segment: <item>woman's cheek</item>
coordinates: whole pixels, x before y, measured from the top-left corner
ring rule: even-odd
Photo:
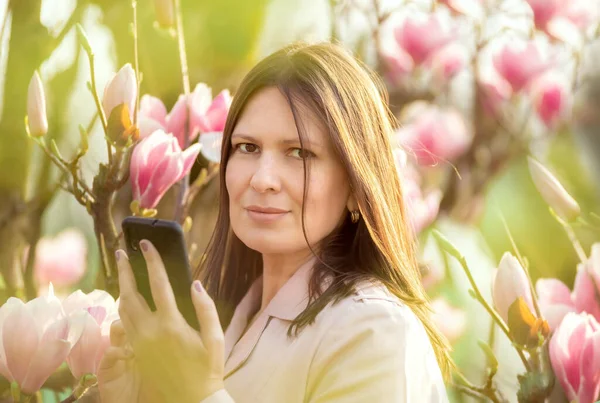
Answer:
[[[244,166],[243,160],[239,159],[237,156],[233,155],[228,162],[226,170],[226,183],[227,189],[231,199],[237,200],[244,191],[244,183],[250,182],[247,180],[247,176],[251,174],[248,168]]]

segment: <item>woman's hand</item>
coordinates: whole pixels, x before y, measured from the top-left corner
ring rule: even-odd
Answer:
[[[120,298],[119,313],[128,341],[131,345],[135,359],[135,363],[143,384],[150,384],[159,401],[168,402],[197,403],[224,387],[223,379],[224,369],[224,337],[214,303],[206,293],[199,281],[193,283],[191,295],[201,329],[200,334],[189,325],[178,310],[173,292],[162,260],[154,246],[147,239],[139,243],[147,265],[151,292],[157,309],[153,313],[137,290],[135,280],[126,254],[122,251],[117,251],[117,263],[119,270]],[[137,382],[132,376],[130,382]]]
[[[121,321],[118,320],[112,323],[110,331],[110,337],[111,345],[106,351],[100,363],[97,374],[100,397],[101,402],[124,403],[132,403],[143,402],[140,398],[140,376],[134,356],[125,334]]]

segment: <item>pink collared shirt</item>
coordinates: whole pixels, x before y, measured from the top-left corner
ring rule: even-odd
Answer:
[[[242,337],[252,312],[257,312],[262,296],[262,278],[257,279],[239,304],[225,333],[225,388],[206,398],[200,403],[330,403],[401,403],[406,402],[435,403],[448,401],[439,366],[424,327],[413,312],[381,284],[363,283],[354,295],[346,297],[334,305],[330,302],[317,316],[315,322],[307,326],[294,338],[287,338],[287,331],[292,320],[306,308],[308,299],[308,285],[312,268],[312,261],[298,269],[279,291]]]

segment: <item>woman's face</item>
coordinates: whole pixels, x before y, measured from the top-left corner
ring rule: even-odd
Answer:
[[[349,182],[343,166],[336,156],[328,134],[309,110],[303,107],[299,110],[305,132],[304,149],[300,150],[300,141],[292,112],[285,97],[273,86],[258,91],[248,102],[233,131],[231,141],[232,151],[226,169],[226,185],[229,196],[231,225],[234,232],[245,245],[263,254],[273,254],[299,252],[308,248],[302,229],[302,208],[304,188],[304,176],[303,159],[310,165],[308,191],[305,207],[305,224],[308,241],[314,246],[326,236],[330,234],[341,221],[346,213],[350,192]]]

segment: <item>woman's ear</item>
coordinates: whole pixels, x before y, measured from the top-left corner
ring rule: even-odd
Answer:
[[[358,210],[358,204],[355,196],[353,195],[355,194],[351,194],[348,199],[347,206],[348,211],[351,212],[357,210]]]

